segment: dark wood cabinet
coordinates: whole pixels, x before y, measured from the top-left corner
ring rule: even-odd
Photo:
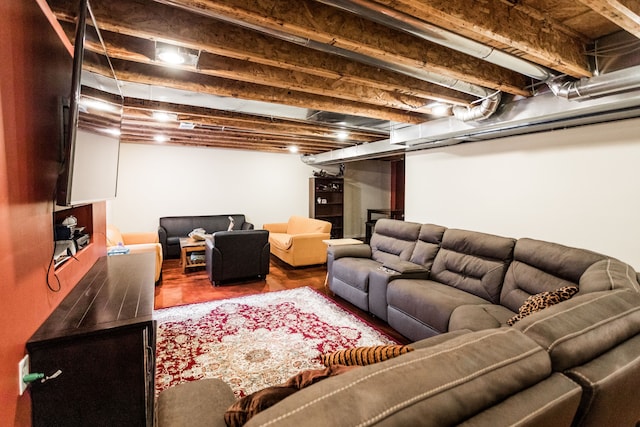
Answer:
[[[331,238],[343,238],[344,208],[344,182],[343,178],[333,177],[311,177],[309,183],[309,217],[324,220],[332,223]]]
[[[104,257],[100,258],[30,339],[27,343],[31,372],[51,376],[59,370],[61,375],[47,381],[32,383],[31,390],[33,426],[154,426],[155,323],[153,319],[155,258],[152,253]]]

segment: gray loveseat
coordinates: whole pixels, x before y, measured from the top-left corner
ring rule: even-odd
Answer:
[[[370,245],[330,246],[328,260],[330,289],[363,309],[389,321],[392,326],[415,341],[410,345],[416,350],[377,364],[361,367],[321,381],[291,395],[250,419],[246,426],[344,426],[367,425],[392,426],[503,426],[512,425],[545,426],[636,426],[640,420],[637,392],[640,387],[640,286],[636,272],[626,263],[593,252],[530,239],[512,239],[475,232],[389,220],[379,220]],[[221,381],[213,379],[184,384],[164,391],[158,401],[158,427],[189,425],[225,426],[223,413],[234,400],[230,387]],[[528,296],[570,284],[578,285],[580,291],[571,298],[529,315],[507,327],[506,323]]]
[[[166,259],[180,257],[180,238],[187,237],[190,232],[197,228],[201,228],[205,229],[207,234],[211,234],[218,231],[227,231],[230,223],[229,216],[234,219],[233,230],[249,230],[254,229],[254,224],[245,221],[245,215],[237,214],[225,215],[185,216],[160,217],[159,222],[158,233],[160,242],[163,250],[163,257]]]

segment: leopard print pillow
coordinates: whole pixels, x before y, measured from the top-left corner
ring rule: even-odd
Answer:
[[[561,302],[569,299],[578,292],[578,287],[573,285],[569,286],[566,286],[553,291],[544,292],[529,296],[519,309],[519,313],[508,320],[507,323],[510,327],[518,321],[531,314]]]
[[[328,367],[332,365],[344,365],[349,366],[358,365],[362,366],[379,362],[413,351],[412,347],[401,345],[378,345],[380,346],[358,347],[341,350],[321,355],[321,360],[324,365]]]

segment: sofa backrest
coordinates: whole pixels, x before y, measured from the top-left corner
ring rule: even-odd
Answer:
[[[291,216],[288,221],[286,234],[294,235],[298,234],[317,233],[330,233],[332,226],[331,222],[300,216]]]
[[[640,292],[640,287],[637,274],[631,266],[616,259],[608,258],[591,265],[581,276],[579,282],[579,293],[584,293],[617,289],[631,289]]]
[[[412,254],[419,236],[421,228],[421,224],[391,219],[383,218],[376,221],[370,243],[372,254],[372,259],[384,264],[400,261],[408,261]]]
[[[570,285],[578,285],[581,277],[588,268],[595,263],[607,257],[587,250],[569,247],[563,245],[527,238],[521,238],[516,243],[514,251],[514,258],[505,277],[500,298],[500,304],[516,312],[529,296],[542,292],[551,291]]]
[[[432,224],[423,224],[420,229],[419,236],[410,258],[409,261],[422,266],[429,270],[431,269],[436,255],[440,247],[446,227]]]
[[[497,405],[501,405],[520,393],[527,393],[538,385],[552,379],[548,354],[531,340],[515,330],[501,328],[488,331],[473,332],[427,348],[422,348],[380,363],[359,367],[342,374],[325,379],[293,394],[250,419],[246,426],[272,425],[277,426],[350,426],[361,425],[410,426],[437,426],[456,425]],[[542,392],[533,392],[533,398],[522,400],[519,410],[527,421],[534,413],[548,410],[550,414],[568,414],[569,421],[575,412],[579,398],[579,388],[570,381],[564,381],[562,386],[556,382]],[[518,425],[510,410],[507,414],[498,414],[485,425],[507,425],[506,419]],[[563,406],[546,409],[563,401]],[[470,360],[474,363],[459,363]],[[564,425],[554,421],[553,425]]]
[[[492,303],[498,303],[505,273],[512,259],[515,240],[510,238],[472,231],[453,229],[446,229],[443,236],[441,247],[436,256],[431,271],[430,278],[444,284],[458,288],[487,300]]]
[[[208,234],[220,231],[226,231],[230,223],[229,217],[234,218],[234,230],[238,230],[242,229],[245,222],[245,215],[239,214],[234,214],[230,215],[217,215],[195,216],[183,216],[161,217],[158,224],[165,229],[168,236],[186,236],[192,231],[197,228],[204,228]]]
[[[535,341],[549,353],[553,370],[564,373],[583,388],[582,400],[574,426],[600,426],[604,425],[635,426],[640,418],[640,407],[636,393],[640,386],[640,293],[629,289],[585,293],[530,315],[516,323],[513,327]]]

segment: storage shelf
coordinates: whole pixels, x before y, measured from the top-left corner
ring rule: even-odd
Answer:
[[[344,194],[343,196],[344,182],[343,178],[331,177],[311,177],[309,180],[309,217],[319,219],[331,222],[332,226],[331,233],[331,238],[342,238],[343,236]],[[322,201],[319,204],[318,200]]]

